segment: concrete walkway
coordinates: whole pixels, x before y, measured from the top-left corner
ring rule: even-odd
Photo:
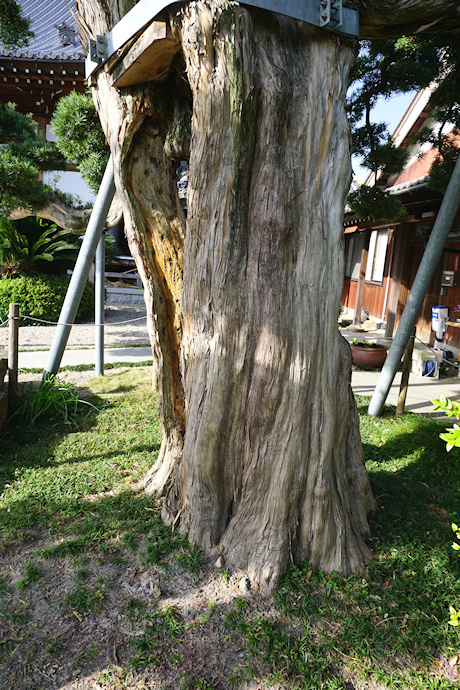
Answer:
[[[460,401],[460,379],[456,377],[442,378],[437,380],[430,378],[422,378],[414,374],[410,375],[408,394],[406,401],[406,408],[413,412],[440,416],[438,412],[433,414],[431,401],[442,395],[456,401]],[[153,358],[150,347],[121,347],[119,348],[106,348],[104,352],[105,363],[125,362],[130,363],[149,361]],[[365,371],[355,370],[352,374],[352,388],[356,394],[369,396],[373,393],[379,377],[380,371]],[[93,347],[88,349],[66,349],[61,366],[85,364],[95,364],[95,351]],[[19,352],[19,368],[37,368],[44,369],[47,361],[48,351],[30,351],[26,352]],[[399,392],[401,373],[397,372],[396,376],[386,403],[396,405]]]
[[[437,379],[429,378],[423,378],[411,373],[409,380],[408,394],[406,400],[406,408],[412,412],[437,417],[443,417],[443,413],[434,413],[431,401],[437,399],[442,395],[455,401],[460,401],[460,380],[457,376]],[[372,396],[381,371],[367,371],[353,370],[352,375],[352,387],[355,395]],[[386,401],[387,404],[397,405],[401,377],[401,373],[397,372]]]

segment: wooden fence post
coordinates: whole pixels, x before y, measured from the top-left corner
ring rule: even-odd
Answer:
[[[413,352],[416,329],[414,326],[412,334],[409,339],[406,346],[403,360],[403,364],[400,388],[396,410],[395,414],[395,418],[399,418],[404,412],[410,373],[412,364],[412,356]]]
[[[17,395],[18,369],[18,357],[19,335],[19,303],[10,303],[9,308],[9,325],[8,348],[8,394],[9,410],[11,413],[11,408]]]

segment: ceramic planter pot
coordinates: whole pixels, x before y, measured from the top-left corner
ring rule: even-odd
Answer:
[[[353,363],[357,366],[378,368],[382,367],[387,355],[387,349],[385,345],[375,344],[371,347],[366,347],[350,343],[353,357]]]

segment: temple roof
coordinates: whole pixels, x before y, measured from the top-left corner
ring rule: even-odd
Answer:
[[[74,16],[71,12],[75,12],[75,0],[20,0],[23,15],[31,19],[31,29],[35,35],[30,41],[28,46],[15,50],[4,50],[0,45],[0,56],[5,56],[29,59],[62,60],[83,60],[83,54]]]

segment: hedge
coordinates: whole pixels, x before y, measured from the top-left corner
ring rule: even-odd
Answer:
[[[57,323],[70,279],[68,276],[59,276],[41,275],[34,277],[26,276],[0,280],[0,324],[8,320],[9,304],[14,302],[19,303],[19,314]],[[87,282],[77,314],[76,321],[81,321],[91,317],[94,310],[94,286]],[[21,325],[44,325],[28,320],[21,320]]]

